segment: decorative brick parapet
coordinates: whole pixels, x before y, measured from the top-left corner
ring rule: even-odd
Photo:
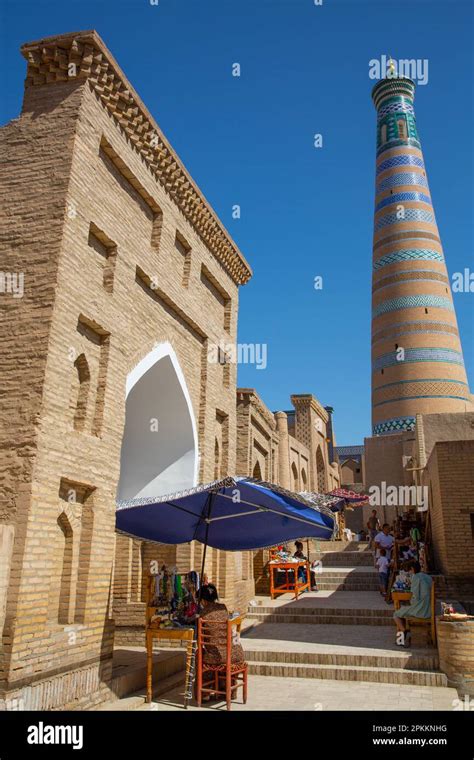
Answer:
[[[98,34],[93,30],[46,38],[23,45],[21,51],[28,63],[28,68],[25,87],[29,88],[57,82],[67,82],[74,78],[87,81],[101,103],[113,117],[153,174],[196,230],[204,242],[229,272],[237,284],[244,284],[250,279],[252,272],[247,262],[171,147],[146,107],[125,76]]]

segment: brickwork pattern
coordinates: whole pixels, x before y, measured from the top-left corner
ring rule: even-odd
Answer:
[[[377,112],[377,144],[375,205],[373,247],[372,345],[373,434],[377,435],[390,434],[406,427],[405,421],[414,419],[417,413],[426,414],[437,410],[449,412],[465,411],[466,397],[451,393],[408,394],[402,390],[402,382],[440,379],[440,385],[446,379],[467,385],[467,381],[448,277],[431,199],[424,161],[417,135],[414,107],[415,84],[408,78],[381,79],[373,88],[372,96]],[[400,385],[400,391],[379,401],[378,388],[388,383]],[[401,347],[408,348],[402,360],[388,353]],[[435,322],[446,323],[446,329],[432,329]],[[403,323],[416,323],[416,328],[403,329]],[[425,261],[430,261],[430,269],[423,266]],[[444,369],[449,362],[448,373]]]

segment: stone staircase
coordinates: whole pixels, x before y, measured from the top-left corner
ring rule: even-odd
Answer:
[[[352,629],[348,626],[344,627],[343,636],[335,625],[325,625],[304,633],[305,626],[293,626],[289,624],[263,624],[254,628],[241,638],[251,674],[265,676],[325,679],[341,681],[359,681],[410,685],[447,687],[447,678],[439,669],[437,650],[421,648],[407,650],[395,648],[393,641],[393,631],[381,630],[389,635],[375,636],[372,628],[360,635],[362,627]],[[311,633],[316,630],[317,634],[312,638]],[[299,631],[295,637],[295,627]]]
[[[360,625],[389,626],[393,627],[392,615],[394,611],[389,607],[377,609],[366,607],[355,608],[351,606],[346,607],[336,606],[320,606],[303,603],[303,597],[299,601],[287,606],[259,604],[255,607],[250,607],[245,620],[251,623],[273,623],[312,624]],[[308,599],[317,599],[316,594],[304,598],[305,603]],[[346,591],[341,593],[352,593]]]
[[[373,555],[368,549],[357,551],[328,551],[311,554],[311,559],[318,559],[322,567],[326,568],[331,567],[373,567]]]
[[[319,564],[316,569],[316,577],[317,585],[320,590],[359,591],[378,591],[378,574],[374,571],[372,553],[368,550],[368,542],[352,542],[341,546],[341,542],[325,542],[325,544],[319,544],[316,550],[309,553],[311,561],[317,560]]]
[[[440,670],[437,650],[427,646],[423,638],[414,640],[412,648],[405,650],[396,646],[393,619],[393,607],[387,605],[378,592],[378,577],[367,543],[320,542],[310,554],[310,559],[321,561],[316,573],[318,592],[303,594],[297,602],[291,594],[281,595],[274,600],[264,597],[257,598],[256,603],[249,606],[242,640],[251,675],[308,678],[342,681],[357,681],[382,684],[398,684],[431,687],[447,687],[447,678]]]
[[[316,581],[318,589],[322,590],[345,591],[377,591],[379,588],[378,577],[372,568],[343,568],[321,567],[316,575]]]

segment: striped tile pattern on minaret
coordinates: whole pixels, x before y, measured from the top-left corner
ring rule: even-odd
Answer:
[[[407,78],[394,76],[379,81],[373,89],[372,96],[377,112],[377,133],[372,292],[372,422],[374,435],[413,429],[416,413],[461,412],[472,408],[448,274],[428,184],[426,169],[416,125],[414,106],[415,83]]]

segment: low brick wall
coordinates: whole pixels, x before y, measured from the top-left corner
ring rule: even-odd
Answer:
[[[457,689],[461,696],[467,695],[474,696],[474,622],[451,622],[437,620],[437,632],[440,668],[448,677],[449,685]]]
[[[17,688],[13,687],[5,696],[5,700],[0,700],[0,710],[31,711],[82,710],[92,709],[98,705],[113,698],[113,694],[111,690],[112,672],[112,656],[105,660],[80,668],[76,668],[60,673],[52,673],[47,677]]]

